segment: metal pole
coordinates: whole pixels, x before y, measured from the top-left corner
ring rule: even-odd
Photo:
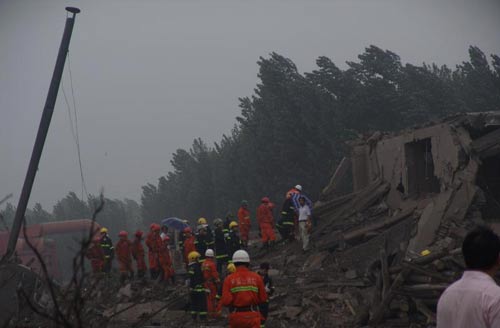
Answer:
[[[2,259],[2,262],[7,261],[11,258],[14,253],[25,213],[29,200],[39,163],[48,131],[53,113],[64,68],[75,19],[76,14],[80,12],[80,9],[72,7],[66,7],[67,11],[72,14],[67,17],[64,31],[57,58],[53,74],[39,126],[28,169],[18,204],[12,228],[10,232],[8,244],[6,253]]]

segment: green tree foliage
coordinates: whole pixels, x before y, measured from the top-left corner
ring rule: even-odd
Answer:
[[[316,62],[318,69],[302,75],[292,61],[276,53],[258,60],[260,82],[256,86],[254,96],[240,98],[240,114],[236,119],[237,123],[229,135],[223,135],[222,140],[210,148],[201,139],[195,139],[190,150],[177,150],[170,161],[174,170],[158,180],[158,185],[148,184],[142,187],[141,212],[146,224],[172,215],[193,220],[201,216],[212,218],[236,211],[242,199],[248,199],[254,209],[262,196],[269,196],[279,204],[288,188],[300,182],[313,199],[317,197],[332,169],[347,152],[345,141],[358,135],[369,134],[376,130],[395,131],[454,113],[468,111],[487,111],[500,109],[500,57],[491,55],[491,65],[478,47],[469,47],[470,61],[462,63],[453,70],[446,66],[402,64],[400,57],[393,52],[370,45],[354,62],[347,62],[347,69],[341,69],[327,57],[319,57]]]

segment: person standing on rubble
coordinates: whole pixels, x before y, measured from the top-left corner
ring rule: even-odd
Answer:
[[[195,243],[196,251],[201,255],[199,260],[202,264],[205,260],[205,253],[208,248],[208,238],[207,230],[205,225],[199,225],[198,227],[198,231],[195,236]]]
[[[160,226],[153,222],[150,226],[150,231],[146,238],[146,244],[148,248],[148,259],[149,263],[150,275],[151,279],[155,280],[158,276],[160,271],[159,256],[159,250],[161,246],[161,239],[159,235],[160,230]]]
[[[228,256],[228,247],[227,243],[228,243],[229,232],[224,226],[222,219],[218,218],[214,220],[215,231],[214,229],[214,241],[216,260],[217,266],[217,270],[220,275],[222,274],[222,270],[225,265],[228,261],[229,257]]]
[[[229,228],[229,234],[227,238],[228,252],[228,253],[230,259],[236,251],[241,249],[242,245],[239,237],[238,226],[238,222],[234,221],[230,223]]]
[[[248,209],[248,202],[245,200],[243,200],[237,214],[238,218],[239,228],[241,241],[244,248],[248,247],[249,234],[251,227],[250,212]]]
[[[160,281],[163,281],[167,283],[170,281],[174,284],[174,270],[172,266],[172,261],[169,247],[170,237],[166,233],[162,239],[162,244],[159,250],[159,261],[162,271],[162,275]]]
[[[192,252],[196,251],[195,242],[195,238],[192,233],[192,229],[189,227],[187,227],[183,229],[184,235],[184,239],[183,246],[184,254],[184,258],[186,265],[186,267],[189,263],[189,254]]]
[[[500,237],[489,228],[485,227],[478,227],[466,235],[462,245],[462,252],[466,265],[466,269],[461,278],[449,286],[440,297],[437,307],[437,328],[464,328],[468,327],[481,328],[487,328],[500,327],[500,288],[493,279],[500,268]]]
[[[269,299],[274,292],[274,288],[272,280],[269,275],[270,264],[267,262],[263,262],[260,266],[258,273],[262,278],[264,283],[265,289],[267,296],[267,301],[259,305],[259,310],[262,316],[261,321],[261,328],[265,327],[265,323],[267,319],[269,310]]]
[[[190,312],[193,320],[197,321],[197,317],[198,318],[203,321],[206,319],[207,313],[207,303],[206,294],[203,275],[200,262],[199,262],[200,254],[195,251],[188,253],[188,272],[190,292]]]
[[[114,258],[114,250],[113,243],[111,239],[108,234],[108,229],[104,227],[100,230],[101,235],[100,244],[100,246],[104,253],[104,257],[103,272],[108,273],[110,273],[112,268],[112,262]]]
[[[144,257],[145,253],[142,243],[143,232],[141,230],[137,230],[135,233],[135,237],[133,243],[132,241],[131,250],[132,256],[136,262],[137,272],[137,276],[142,279],[145,275],[147,269]]]
[[[263,248],[267,249],[270,247],[272,247],[276,239],[274,231],[274,225],[275,225],[273,216],[272,211],[270,205],[270,201],[268,197],[263,197],[261,201],[261,205],[257,208],[257,220],[259,225],[263,246]]]
[[[260,275],[249,270],[250,258],[247,252],[243,250],[239,250],[234,253],[232,260],[236,268],[236,272],[229,275],[224,281],[221,302],[222,306],[229,307],[230,312],[229,317],[229,324],[231,328],[238,328],[242,327],[255,328],[259,328],[261,323],[261,315],[259,311],[259,305],[267,301],[267,296],[263,281]]]
[[[95,237],[92,241],[92,243],[89,248],[88,248],[86,253],[86,257],[90,260],[93,274],[101,273],[103,268],[105,257],[104,253],[100,245],[101,240],[99,237]]]
[[[301,196],[299,199],[299,203],[300,205],[298,213],[299,213],[298,218],[299,230],[300,238],[302,242],[302,248],[304,252],[309,251],[309,236],[311,232],[312,226],[311,215],[311,211],[309,207],[306,203],[305,197]]]
[[[120,238],[115,247],[118,263],[119,263],[120,279],[121,284],[124,284],[128,278],[133,278],[134,272],[132,268],[131,243],[128,237],[128,233],[125,231],[119,231],[119,238]]]
[[[205,260],[202,265],[202,270],[205,283],[205,287],[208,291],[207,298],[207,305],[208,313],[209,317],[214,318],[218,316],[216,309],[216,297],[220,280],[214,260],[215,255],[213,249],[207,249],[205,255]]]
[[[285,201],[283,204],[280,215],[280,219],[277,225],[277,228],[284,241],[293,241],[295,238],[295,222],[296,216],[295,207],[293,203],[291,194],[287,193]]]

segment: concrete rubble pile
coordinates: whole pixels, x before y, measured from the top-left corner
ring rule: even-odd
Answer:
[[[257,260],[274,262],[279,272],[276,276],[277,293],[272,300],[269,327],[298,327],[306,325],[310,327],[336,326],[431,327],[436,323],[435,311],[438,298],[446,287],[461,276],[464,268],[460,247],[467,232],[477,224],[487,224],[498,230],[500,219],[500,112],[456,115],[441,122],[395,134],[377,133],[350,143],[352,155],[341,162],[314,208],[314,214],[320,218],[311,238],[315,243],[315,251],[303,254],[297,244],[287,245],[277,253],[266,254]],[[352,173],[353,191],[342,195],[339,190],[343,180],[348,179],[348,173]]]

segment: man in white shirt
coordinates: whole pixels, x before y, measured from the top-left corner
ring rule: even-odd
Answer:
[[[300,239],[302,240],[302,244],[303,251],[309,251],[309,235],[311,227],[311,211],[310,207],[306,203],[306,198],[301,196],[299,199],[300,206],[298,210],[299,217],[298,218],[299,229]]]
[[[493,277],[500,267],[500,238],[490,229],[483,226],[470,232],[465,239],[462,246],[462,251],[467,268],[461,279],[449,286],[440,297],[437,308],[437,328],[467,328],[471,327],[478,328],[489,328],[500,327],[500,288],[495,282]]]

